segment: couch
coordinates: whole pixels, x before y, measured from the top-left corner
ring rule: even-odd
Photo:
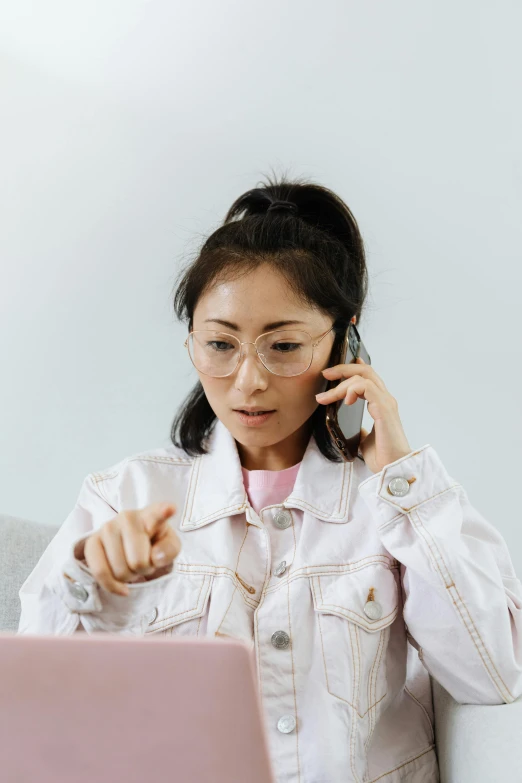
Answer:
[[[442,783],[522,783],[522,698],[511,704],[495,705],[465,705],[457,703],[436,681],[432,680],[432,690],[434,702],[436,743]],[[0,632],[16,632],[18,628],[20,609],[18,592],[22,584],[33,569],[58,528],[11,516],[0,515]]]

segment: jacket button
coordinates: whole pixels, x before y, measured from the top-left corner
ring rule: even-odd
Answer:
[[[147,617],[148,623],[150,625],[156,621],[158,614],[158,608],[154,607],[151,611]]]
[[[89,594],[85,587],[80,583],[76,581],[72,582],[68,580],[67,585],[69,591],[78,601],[84,602],[89,598]]]
[[[282,733],[290,733],[295,729],[296,725],[296,721],[293,715],[283,715],[278,721],[277,726],[278,730]]]
[[[277,567],[274,572],[274,575],[278,577],[282,576],[285,572],[287,567],[286,562],[284,559],[283,561],[281,561]]]
[[[382,607],[377,601],[373,600],[366,603],[364,607],[364,613],[372,620],[379,620],[382,616]]]
[[[280,529],[285,529],[289,527],[292,523],[292,517],[289,511],[283,509],[279,509],[275,514],[273,520],[276,527]]]
[[[401,477],[398,477],[391,480],[388,485],[388,492],[393,495],[399,497],[403,497],[409,492],[410,486],[407,480]]]
[[[290,638],[288,634],[281,630],[277,631],[272,635],[271,640],[273,646],[278,649],[285,649],[289,646],[290,642]]]

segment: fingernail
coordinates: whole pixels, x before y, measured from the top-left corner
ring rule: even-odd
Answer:
[[[326,393],[319,393],[317,394],[316,395],[316,399],[319,398],[324,398],[326,395]]]
[[[159,562],[163,562],[166,558],[166,554],[165,552],[160,550],[154,554],[154,560]]]

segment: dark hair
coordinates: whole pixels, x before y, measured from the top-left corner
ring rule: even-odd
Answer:
[[[363,241],[356,221],[347,205],[331,190],[302,178],[291,181],[284,176],[243,193],[230,207],[222,225],[207,238],[197,256],[181,273],[182,277],[174,296],[174,310],[179,321],[188,321],[188,330],[192,330],[194,310],[199,299],[217,280],[234,279],[248,273],[264,263],[271,264],[284,276],[292,291],[304,304],[318,308],[333,317],[335,337],[330,358],[338,357],[345,331],[352,317],[356,314],[358,326],[368,287],[368,278]],[[192,456],[207,453],[204,443],[212,429],[216,416],[207,399],[202,384],[198,381],[177,413],[171,428],[171,441]],[[310,418],[311,431],[321,452],[333,462],[342,460],[333,446],[326,426],[324,405],[319,405]],[[297,208],[297,214],[287,209],[266,211],[275,200],[291,201]]]

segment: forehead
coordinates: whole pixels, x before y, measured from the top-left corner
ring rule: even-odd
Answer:
[[[205,323],[207,319],[222,319],[235,324],[241,329],[253,328],[264,329],[267,325],[284,320],[295,320],[300,322],[301,326],[317,322],[319,315],[318,311],[298,298],[292,290],[283,276],[271,267],[264,265],[235,279],[224,279],[216,282],[200,297],[194,312],[194,322],[201,328],[219,328],[217,324]]]

